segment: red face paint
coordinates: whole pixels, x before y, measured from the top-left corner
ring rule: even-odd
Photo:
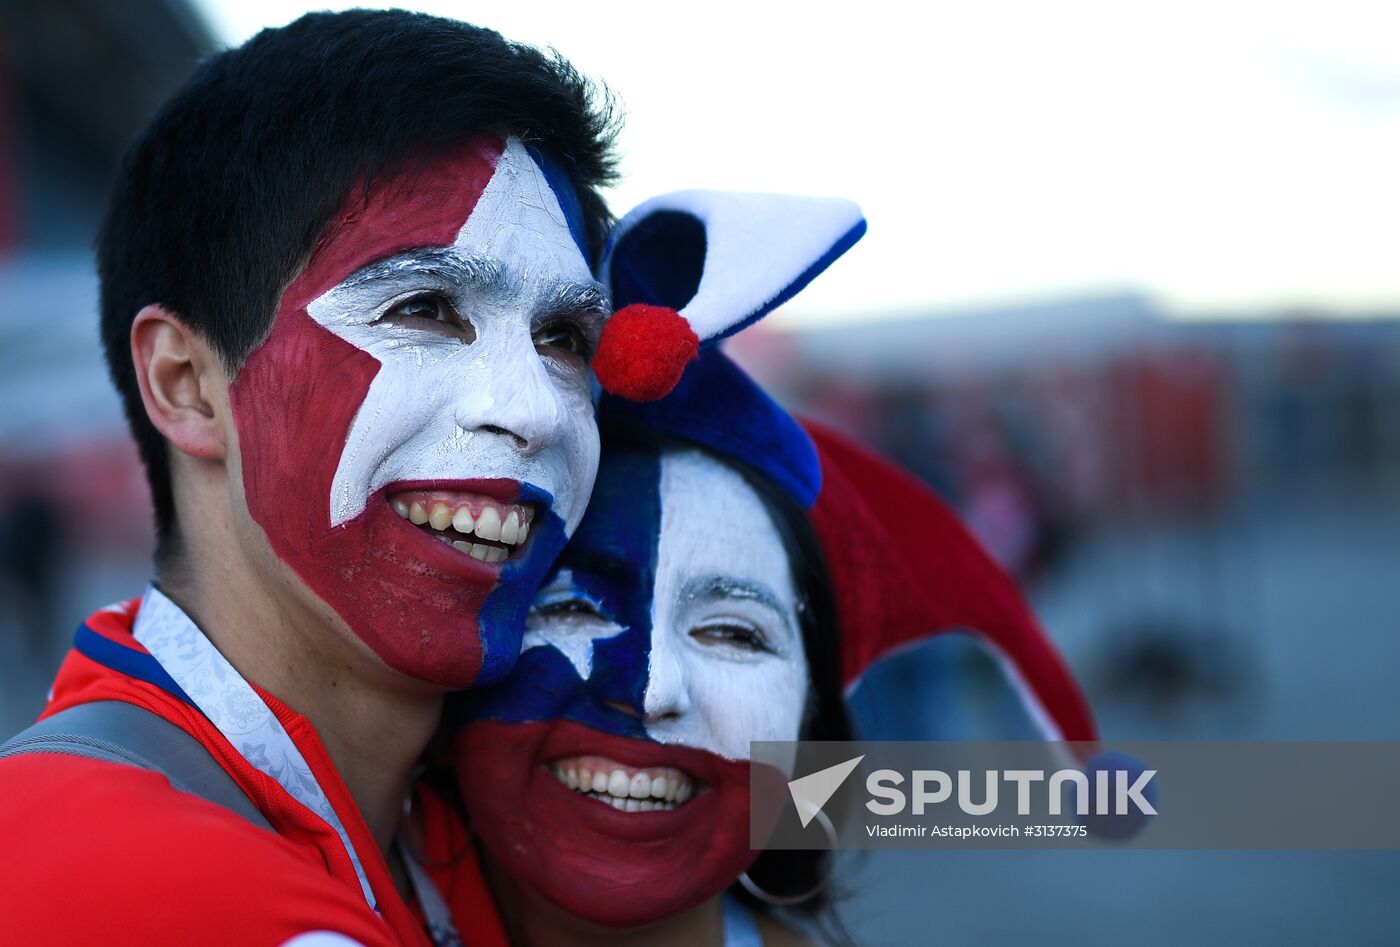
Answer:
[[[493,857],[524,887],[535,890],[574,916],[608,927],[636,927],[669,917],[715,896],[734,882],[759,854],[749,848],[750,762],[728,760],[703,750],[614,736],[568,721],[515,724],[488,722],[471,724],[459,732],[454,750],[459,782],[475,830]],[[569,788],[556,777],[548,765],[559,759],[585,755],[604,756],[631,767],[670,767],[687,772],[699,787],[689,800],[670,811],[624,813]]]

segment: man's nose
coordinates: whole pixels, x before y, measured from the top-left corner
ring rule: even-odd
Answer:
[[[531,341],[526,339],[524,343],[513,344],[509,353],[500,353],[482,385],[476,385],[459,400],[456,412],[456,422],[465,431],[486,433],[509,438],[520,451],[527,454],[535,453],[559,440],[565,419],[565,411],[558,392]]]

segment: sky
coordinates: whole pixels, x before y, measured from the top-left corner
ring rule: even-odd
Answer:
[[[607,197],[620,214],[651,195],[688,187],[839,195],[858,201],[870,221],[868,236],[779,315],[816,324],[1127,291],[1150,294],[1178,316],[1242,315],[1283,308],[1350,314],[1400,307],[1400,3],[1226,0],[1144,3],[1107,0],[817,3],[482,3],[460,0],[405,5],[493,27],[512,39],[556,48],[588,75],[606,82],[624,106],[622,181]],[[195,0],[217,35],[232,44],[311,9],[355,6],[282,0]]]

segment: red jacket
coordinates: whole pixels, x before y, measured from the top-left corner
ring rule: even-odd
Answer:
[[[420,914],[399,896],[386,863],[311,723],[262,689],[256,689],[304,757],[349,834],[380,907],[379,917],[365,902],[355,870],[336,832],[294,799],[276,781],[248,763],[200,711],[160,684],[160,667],[130,633],[139,599],[94,614],[85,622],[60,669],[42,717],[85,702],[118,699],[149,710],[193,735],[246,793],[276,830],[275,836],[225,808],[173,788],[162,774],[119,764],[55,754],[33,754],[0,761],[0,944],[279,944],[306,932],[331,931],[367,945],[428,945]],[[461,856],[452,867],[435,872],[466,945],[506,943],[470,846],[454,844],[467,836],[459,818],[438,798],[420,791],[416,808],[436,850],[447,841]]]

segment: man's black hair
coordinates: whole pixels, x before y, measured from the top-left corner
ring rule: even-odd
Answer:
[[[357,180],[404,171],[483,132],[509,132],[558,158],[570,176],[580,199],[591,256],[598,257],[611,219],[598,189],[613,179],[615,122],[610,96],[587,81],[557,53],[511,43],[495,32],[457,21],[402,11],[356,11],[307,15],[284,28],[264,30],[241,46],[203,61],[130,145],[115,181],[97,247],[101,292],[101,329],[106,358],[149,477],[161,550],[168,551],[175,523],[167,444],[145,415],[129,350],[130,326],[142,306],[160,303],[217,350],[231,376],[270,331],[281,294],[309,259],[318,238]]]

